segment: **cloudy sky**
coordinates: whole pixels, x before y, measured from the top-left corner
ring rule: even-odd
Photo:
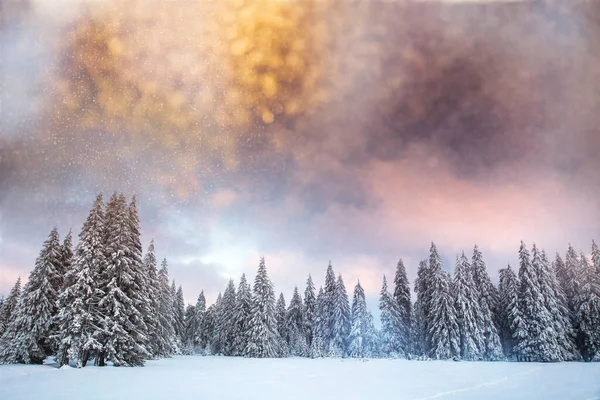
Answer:
[[[202,288],[211,302],[230,279],[245,273],[253,278],[260,256],[265,255],[268,271],[277,289],[289,297],[296,283],[302,291],[309,272],[321,286],[329,259],[350,291],[359,277],[374,307],[383,274],[392,275],[399,256],[404,259],[412,283],[419,263],[434,240],[450,270],[457,253],[480,245],[494,281],[498,269],[515,262],[520,240],[540,245],[550,253],[564,252],[569,242],[585,253],[600,234],[600,135],[597,128],[600,85],[599,33],[595,22],[600,9],[589,2],[562,4],[531,3],[450,5],[437,3],[242,0],[217,2],[88,1],[22,2],[0,0],[4,9],[0,41],[0,294],[6,294],[18,276],[26,278],[49,231],[56,225],[63,235],[71,228],[76,236],[97,193],[138,195],[145,247],[153,237],[159,257],[167,256],[172,277],[183,285],[186,301],[193,302]]]

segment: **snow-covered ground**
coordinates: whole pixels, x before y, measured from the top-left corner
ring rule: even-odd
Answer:
[[[254,359],[189,356],[149,362],[144,368],[88,367],[80,370],[69,367],[58,369],[51,366],[15,365],[0,366],[0,400],[31,399],[120,399],[165,400],[284,399],[396,399],[536,399],[583,400],[600,399],[600,363],[487,363],[440,361],[430,362],[398,360],[312,359],[291,358],[285,359]]]

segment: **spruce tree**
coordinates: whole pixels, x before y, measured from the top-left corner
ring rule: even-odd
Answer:
[[[367,308],[364,291],[359,281],[354,289],[353,299],[351,311],[351,326],[348,353],[351,357],[359,358],[372,357],[376,351],[375,329],[373,323],[373,319],[371,314]],[[384,282],[385,285],[385,277]]]
[[[325,317],[325,296],[323,288],[321,287],[316,298],[316,308],[312,335],[312,339],[309,352],[311,358],[319,358],[325,356],[325,347],[324,334],[326,322]]]
[[[322,312],[321,316],[322,320],[321,332],[324,343],[324,349],[328,353],[330,348],[333,344],[333,326],[335,322],[334,315],[336,292],[336,278],[330,261],[326,273],[323,297]]]
[[[282,356],[287,356],[289,350],[287,341],[288,335],[286,320],[286,304],[285,299],[283,293],[281,293],[277,301],[275,311],[275,315],[280,342],[279,346],[280,346]]]
[[[157,315],[158,319],[158,324],[157,328],[159,341],[157,345],[157,350],[156,357],[167,357],[178,352],[177,342],[174,329],[174,324],[173,301],[171,293],[171,288],[169,281],[168,264],[165,257],[161,264],[157,279],[159,291],[158,293],[159,299],[158,303],[159,307]]]
[[[252,293],[251,288],[246,279],[245,274],[243,274],[238,287],[237,296],[233,319],[234,323],[234,355],[241,356],[245,354],[245,350],[248,344],[251,314],[252,310]]]
[[[196,311],[194,305],[187,305],[185,313],[185,324],[184,337],[183,348],[182,353],[186,355],[192,355],[194,352],[194,342],[196,323],[197,325],[196,316]]]
[[[160,336],[162,331],[160,324],[161,296],[157,270],[157,260],[155,254],[154,240],[152,239],[149,245],[143,260],[143,267],[146,291],[148,299],[148,303],[144,309],[144,319],[148,332],[148,350],[154,358],[164,356],[163,348],[168,347],[162,342],[166,339]]]
[[[498,305],[499,311],[499,333],[503,347],[505,357],[509,359],[513,359],[513,349],[515,345],[513,337],[514,333],[513,326],[515,325],[514,320],[518,312],[516,308],[518,304],[518,291],[519,283],[517,277],[512,268],[508,265],[507,267],[500,270],[499,273],[500,277],[499,282],[499,301]]]
[[[304,357],[308,356],[308,350],[309,350],[304,329],[303,306],[302,299],[296,286],[294,289],[293,295],[286,313],[286,322],[287,340],[290,354],[296,356],[300,356]]]
[[[54,228],[45,242],[27,282],[24,288],[13,319],[3,336],[3,347],[0,352],[0,361],[7,363],[28,363],[41,364],[45,358],[51,354],[51,333],[53,318],[56,313],[57,301],[57,293],[54,284],[60,283],[62,279],[59,275],[62,251],[57,230]]]
[[[202,291],[198,297],[195,307],[196,317],[195,316],[196,323],[194,339],[194,346],[195,352],[199,353],[203,353],[206,347],[206,344],[203,340],[203,332],[204,320],[206,312],[206,301],[204,291]]]
[[[577,342],[581,351],[581,355],[585,361],[593,361],[600,351],[600,276],[598,267],[600,264],[600,253],[594,243],[592,254],[593,265],[590,266],[587,262],[581,262],[581,288],[575,299],[576,309],[575,317],[577,333]],[[586,257],[582,255],[584,261]]]
[[[483,359],[483,353],[485,349],[485,338],[482,330],[483,324],[478,292],[475,283],[471,266],[468,260],[463,252],[456,262],[454,284],[454,291],[456,298],[455,304],[460,335],[460,355],[463,360],[470,360],[475,361]]]
[[[460,336],[453,296],[451,279],[447,272],[443,271],[441,259],[433,242],[430,252],[429,266],[432,286],[431,291],[431,302],[428,315],[427,332],[427,336],[429,344],[429,357],[436,359],[447,359],[459,356],[460,352]]]
[[[431,271],[427,260],[423,260],[419,264],[417,275],[415,282],[415,292],[417,296],[414,308],[415,319],[413,327],[413,342],[414,352],[423,356],[428,355],[430,346],[427,335],[429,324],[429,315],[431,307],[432,279]]]
[[[172,308],[173,310],[173,324],[177,345],[181,350],[183,345],[183,339],[185,326],[184,322],[185,308],[182,289],[180,285],[177,289],[174,279],[171,285],[171,296],[173,300]]]
[[[403,329],[404,325],[402,319],[402,313],[398,304],[388,291],[386,276],[384,274],[379,303],[381,327],[380,335],[381,355],[384,357],[395,357],[406,355],[406,348],[403,347],[403,343],[401,337],[404,333]],[[356,296],[356,287],[355,294]]]
[[[397,265],[394,281],[395,286],[393,296],[399,307],[400,317],[400,330],[399,335],[400,347],[407,357],[411,351],[412,323],[412,303],[410,291],[410,286],[404,264],[402,259],[400,259]]]
[[[338,275],[338,279],[336,283],[336,287],[334,299],[332,334],[332,340],[329,349],[329,356],[336,357],[342,357],[346,356],[351,326],[351,311],[347,292],[341,275]]]
[[[581,263],[576,252],[570,243],[569,244],[564,264],[556,264],[556,272],[558,280],[567,301],[572,320],[574,320],[577,307],[577,303],[576,298],[580,290],[581,284]]]
[[[223,295],[221,302],[218,324],[218,336],[220,353],[224,355],[229,356],[234,354],[235,326],[236,293],[234,283],[232,279],[230,279],[227,287]]]
[[[249,341],[244,354],[250,357],[263,358],[279,357],[281,353],[279,346],[279,335],[277,329],[277,322],[275,318],[275,296],[272,284],[267,274],[264,258],[261,258],[254,284],[253,292],[252,309],[249,334]]]
[[[4,304],[0,309],[0,345],[2,342],[2,337],[7,328],[14,319],[16,310],[21,293],[21,278],[19,277],[10,291],[8,295],[4,300]]]
[[[219,292],[212,311],[212,320],[211,324],[212,328],[210,331],[210,340],[209,338],[210,346],[210,354],[216,355],[221,354],[220,341],[220,324],[222,308],[222,296],[221,292]]]
[[[310,348],[312,344],[313,334],[315,328],[316,322],[317,302],[315,294],[315,289],[312,278],[310,274],[307,280],[306,287],[304,294],[304,309],[303,320],[304,332],[306,337],[307,345]]]
[[[216,318],[216,311],[217,307],[216,304],[213,304],[208,307],[206,311],[203,319],[203,323],[201,331],[201,342],[203,345],[203,354],[205,355],[212,354],[213,347],[214,347],[212,343],[215,336]]]
[[[498,319],[497,314],[497,292],[487,272],[485,263],[482,254],[479,250],[477,245],[475,245],[473,253],[472,261],[473,279],[478,293],[481,313],[481,328],[484,338],[484,342],[483,355],[485,360],[492,361],[503,359],[503,354],[496,324]]]

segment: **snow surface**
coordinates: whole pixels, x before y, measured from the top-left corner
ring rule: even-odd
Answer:
[[[0,400],[37,399],[44,400],[78,398],[89,400],[98,399],[175,399],[179,400],[192,399],[261,399],[414,399],[572,399],[583,400],[600,399],[600,363],[535,363],[416,361],[378,359],[372,360],[346,359],[247,359],[243,358],[187,356],[148,362],[144,368],[92,367],[81,369],[66,367],[58,369],[50,365],[0,365]]]

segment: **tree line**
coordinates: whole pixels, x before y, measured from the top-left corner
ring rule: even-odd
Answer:
[[[79,242],[74,248],[70,231],[61,244],[57,229],[51,231],[22,290],[20,277],[6,298],[0,299],[0,363],[42,363],[45,358],[54,356],[59,365],[86,366],[90,361],[97,365],[142,366],[146,360],[188,354],[258,357],[389,357],[415,359],[448,359],[478,361],[594,361],[600,352],[600,251],[594,241],[590,258],[569,246],[564,259],[558,254],[551,263],[545,252],[534,244],[530,250],[521,241],[518,273],[509,266],[501,270],[498,288],[492,283],[480,250],[476,245],[470,258],[463,253],[457,257],[452,277],[444,267],[436,246],[432,242],[429,258],[420,262],[414,286],[414,303],[403,260],[398,261],[391,292],[384,275],[379,301],[381,328],[376,330],[360,281],[355,285],[351,302],[341,274],[336,276],[330,262],[327,268],[324,285],[317,291],[310,274],[302,296],[296,286],[288,306],[282,293],[277,297],[267,273],[265,259],[261,258],[253,286],[242,274],[237,289],[232,279],[213,305],[207,306],[203,291],[194,305],[185,306],[182,288],[170,280],[166,258],[158,265],[153,240],[143,255],[140,237],[140,226],[135,195],[129,204],[123,194],[114,193],[105,205],[101,193],[96,199],[79,235]]]

